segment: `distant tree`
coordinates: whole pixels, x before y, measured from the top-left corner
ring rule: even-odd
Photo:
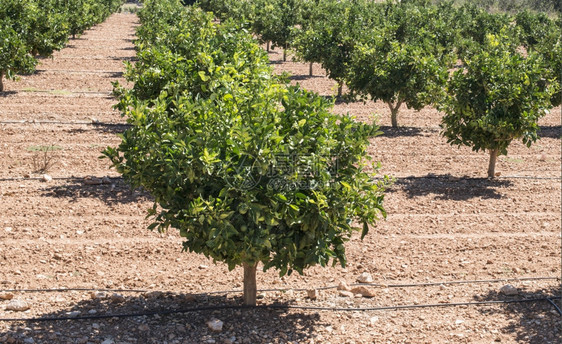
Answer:
[[[452,77],[447,87],[448,95],[441,108],[446,114],[442,120],[443,135],[451,145],[469,145],[474,151],[487,150],[490,154],[488,177],[494,178],[497,155],[506,155],[509,144],[515,139],[521,139],[528,147],[537,140],[538,119],[544,115],[551,106],[550,98],[554,89],[543,81],[546,74],[541,58],[532,53],[526,58],[512,51],[511,47],[504,43],[510,39],[502,35],[488,35],[480,51],[468,56],[464,62],[464,68],[457,70]]]

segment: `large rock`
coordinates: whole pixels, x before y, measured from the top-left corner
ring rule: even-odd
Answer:
[[[374,290],[366,287],[364,286],[359,286],[354,288],[350,291],[355,295],[356,294],[358,294],[364,297],[373,297],[376,295]]]
[[[3,300],[9,300],[13,299],[14,294],[7,292],[0,292],[0,299]]]
[[[207,322],[207,325],[211,331],[218,332],[222,331],[223,326],[223,322],[220,320],[216,319],[212,319]]]
[[[22,300],[12,300],[6,305],[5,310],[8,311],[25,311],[31,308],[31,306],[26,302]]]
[[[363,272],[357,279],[357,281],[360,283],[371,283],[373,282],[373,278],[371,274],[366,272]]]
[[[509,285],[504,285],[500,290],[500,292],[506,295],[511,296],[518,295],[519,293],[518,289],[513,286],[508,284]]]

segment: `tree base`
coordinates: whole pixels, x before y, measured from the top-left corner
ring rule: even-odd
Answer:
[[[245,263],[243,264],[244,274],[244,292],[243,299],[244,305],[249,306],[256,306],[257,293],[256,274],[257,266],[257,262],[252,265]]]

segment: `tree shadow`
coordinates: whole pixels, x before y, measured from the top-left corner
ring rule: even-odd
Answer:
[[[289,76],[289,80],[301,81],[306,80],[318,78],[323,78],[322,76],[314,75],[311,76],[307,74],[305,75],[293,75]]]
[[[126,123],[85,123],[85,125],[89,125],[89,128],[85,129],[86,128],[75,128],[64,130],[65,133],[74,134],[82,134],[91,131],[96,131],[104,133],[115,134],[120,134],[132,126]]]
[[[161,343],[167,342],[188,343],[223,343],[234,336],[237,343],[261,343],[269,334],[271,340],[284,337],[288,341],[301,343],[308,340],[315,327],[320,326],[318,314],[289,312],[282,303],[275,304],[276,308],[262,307],[243,308],[241,296],[234,298],[215,294],[145,293],[140,295],[122,296],[118,300],[108,295],[101,298],[89,298],[84,294],[84,300],[38,316],[50,320],[36,321],[26,320],[18,322],[19,326],[11,328],[3,334],[18,343],[24,343],[25,338],[32,337],[36,344],[64,342],[110,342]],[[217,319],[223,322],[222,332],[213,332],[207,325],[207,321]],[[20,313],[11,313],[7,317],[20,318]]]
[[[561,139],[562,137],[562,126],[558,125],[559,126],[541,126],[539,127],[538,136],[541,137],[557,139]]]
[[[130,57],[122,57],[114,56],[109,58],[116,61],[125,61],[134,62],[138,61],[138,58],[136,56]]]
[[[67,199],[71,202],[76,202],[81,199],[90,198],[101,200],[107,204],[116,204],[137,203],[146,200],[152,200],[151,196],[146,192],[142,190],[132,190],[128,184],[126,184],[122,178],[109,178],[104,181],[99,178],[83,179],[85,178],[64,178],[64,183],[47,187],[42,192],[42,197],[49,197],[61,199]]]
[[[456,177],[449,174],[439,175],[429,174],[425,176],[400,178],[395,183],[396,187],[404,190],[409,198],[426,196],[434,194],[436,199],[445,200],[465,201],[473,198],[494,199],[500,199],[504,196],[497,189],[510,187],[513,183],[508,180],[503,180],[483,178]],[[395,187],[388,189],[392,192]]]
[[[3,91],[1,92],[0,93],[0,97],[7,97],[18,94],[20,92],[16,91]]]
[[[559,299],[562,293],[560,285],[531,292],[523,290],[517,296],[506,296],[497,291],[491,291],[485,295],[474,297],[478,301],[509,301],[502,307],[483,307],[478,310],[483,313],[489,318],[493,319],[495,315],[509,313],[510,323],[502,329],[505,332],[515,334],[517,343],[543,344],[544,343],[562,343],[562,320],[561,316],[553,305],[547,299],[549,299],[560,308],[562,303]],[[525,300],[525,302],[515,302],[518,300]]]
[[[387,137],[410,137],[421,136],[423,131],[428,131],[428,129],[424,129],[416,127],[408,127],[402,126],[398,127],[386,126],[380,126],[380,131],[382,132],[382,136]]]

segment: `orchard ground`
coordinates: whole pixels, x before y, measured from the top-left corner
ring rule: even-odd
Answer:
[[[125,120],[112,108],[111,81],[122,80],[123,61],[135,59],[132,41],[138,20],[134,14],[117,14],[77,39],[71,40],[67,48],[40,62],[36,74],[22,77],[19,82],[6,82],[6,92],[0,96],[0,290],[74,288],[143,290],[148,292],[125,291],[94,295],[85,290],[46,292],[9,292],[32,307],[25,313],[4,310],[10,300],[0,300],[0,343],[74,343],[219,343],[232,341],[239,343],[487,343],[494,342],[557,343],[562,340],[561,318],[552,305],[544,301],[506,304],[447,306],[452,303],[556,297],[560,295],[561,169],[561,111],[558,107],[540,121],[542,138],[529,149],[519,142],[511,144],[508,155],[499,159],[496,170],[502,174],[494,180],[485,179],[488,155],[450,146],[439,134],[440,113],[429,107],[419,112],[401,108],[398,130],[390,128],[390,113],[385,103],[337,103],[333,111],[355,115],[358,120],[369,121],[376,112],[383,134],[373,139],[369,154],[383,165],[379,171],[397,179],[386,195],[387,220],[379,222],[362,242],[357,234],[348,244],[348,267],[314,268],[281,279],[275,271],[258,272],[258,288],[272,290],[260,293],[259,305],[359,308],[436,304],[442,307],[362,311],[286,309],[219,309],[241,304],[241,292],[212,293],[216,291],[242,290],[242,268],[229,272],[226,266],[198,255],[181,252],[181,238],[174,230],[161,234],[147,230],[146,210],[152,205],[149,195],[130,190],[113,170],[108,170],[109,161],[98,159],[104,147],[117,145]],[[314,76],[308,76],[308,64],[282,61],[282,51],[276,50],[269,54],[276,72],[290,71],[292,81],[326,96],[336,93],[336,85],[314,64]],[[317,300],[308,299],[306,290],[339,285],[340,280],[352,285],[364,271],[371,274],[377,286],[373,298],[342,297],[335,288],[319,291]],[[147,316],[55,321],[2,321],[7,318],[92,316],[178,310],[219,305],[204,311]],[[44,160],[44,147],[56,147],[46,153],[54,165],[47,173],[54,179],[45,183],[34,170]],[[476,280],[500,281],[401,287],[396,285]],[[221,332],[212,332],[205,323],[214,318],[225,322]],[[518,295],[507,296],[498,292],[506,283],[518,288]],[[506,279],[551,278],[544,280],[506,281]]]

